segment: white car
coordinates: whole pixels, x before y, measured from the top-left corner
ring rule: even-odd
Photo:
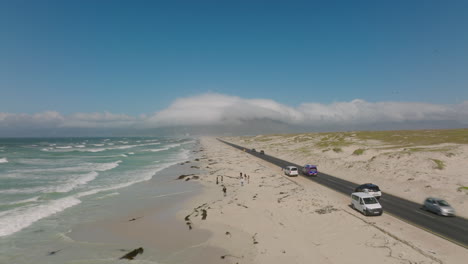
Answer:
[[[287,167],[283,168],[284,173],[289,176],[298,176],[298,168],[294,166],[285,166]]]
[[[368,193],[362,192],[356,192],[351,194],[351,206],[362,213],[367,216],[370,215],[382,215],[383,211],[383,209],[378,200],[372,195]]]

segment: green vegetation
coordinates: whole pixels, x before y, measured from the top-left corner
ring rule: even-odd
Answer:
[[[356,155],[362,155],[364,153],[365,149],[363,149],[359,148],[361,149],[357,149],[351,154]]]
[[[319,135],[323,137],[321,137],[319,142],[315,144],[318,147],[323,148],[327,148],[334,147],[339,148],[351,145],[352,143],[353,142],[347,140],[348,136],[349,138],[349,133],[337,132],[339,133],[319,133]]]
[[[406,151],[413,152],[443,152],[448,151],[453,149],[449,147],[435,148],[427,148],[417,147],[415,148],[410,148],[406,149]]]
[[[458,192],[462,192],[463,191],[467,192],[468,195],[468,187],[464,186],[461,187],[460,186],[457,190]]]
[[[452,129],[448,130],[414,130],[392,131],[367,131],[355,132],[356,137],[363,140],[378,140],[387,144],[403,146],[410,146],[419,145],[417,146],[432,145],[445,143],[464,144],[468,144],[468,129]]]
[[[294,142],[297,143],[309,141],[311,140],[311,138],[307,136],[298,136],[294,137]]]
[[[342,151],[342,149],[340,148],[335,147],[334,149],[333,147],[333,151],[337,153],[343,152]]]
[[[331,150],[338,152],[342,152],[342,148],[358,143],[365,144],[364,142],[373,140],[382,142],[383,146],[375,146],[376,149],[383,150],[389,150],[397,148],[406,148],[400,153],[405,154],[410,154],[416,152],[443,152],[448,157],[453,156],[453,147],[449,146],[433,147],[424,147],[428,146],[447,143],[458,144],[468,144],[468,129],[450,129],[446,130],[411,130],[389,131],[368,131],[346,132],[308,133],[275,134],[240,137],[246,146],[255,142],[269,144],[270,147],[279,147],[290,144],[292,142],[299,143],[320,149],[324,152]],[[367,147],[355,150],[352,155],[362,155]]]
[[[270,137],[259,137],[261,138],[257,138],[256,141],[263,142],[267,142],[272,140],[272,138]]]
[[[441,170],[445,168],[445,165],[443,161],[436,159],[431,159],[436,165],[436,169],[437,169]]]
[[[297,151],[303,154],[309,154],[311,153],[310,148],[306,147],[302,147],[297,150]]]

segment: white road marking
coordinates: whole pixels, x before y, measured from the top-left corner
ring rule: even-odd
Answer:
[[[415,212],[423,215],[434,219],[435,217],[429,215],[425,213],[423,213],[419,211],[415,211]]]

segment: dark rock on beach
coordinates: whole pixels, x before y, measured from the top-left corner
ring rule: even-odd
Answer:
[[[120,258],[118,259],[126,259],[133,260],[138,254],[142,254],[144,251],[145,250],[141,247],[136,249],[135,249],[132,251],[126,254]]]

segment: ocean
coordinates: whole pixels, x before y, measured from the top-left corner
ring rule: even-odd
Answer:
[[[145,183],[156,178],[161,171],[179,163],[192,159],[197,140],[192,138],[171,138],[167,137],[139,138],[55,138],[29,139],[0,139],[0,263],[115,263],[115,258],[100,258],[98,252],[90,253],[88,249],[97,245],[79,245],[66,235],[73,226],[107,217],[113,214],[118,206],[134,206],[140,203],[139,199],[150,192],[154,196],[186,191],[176,187],[157,188],[174,179],[159,179],[149,190]],[[65,248],[74,248],[65,260],[57,253]],[[95,254],[93,258],[88,257],[88,261],[81,260],[80,250],[86,252],[87,256]],[[50,255],[58,255],[55,259]]]

